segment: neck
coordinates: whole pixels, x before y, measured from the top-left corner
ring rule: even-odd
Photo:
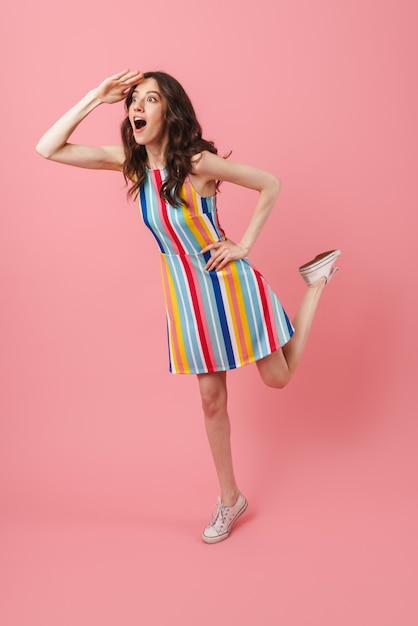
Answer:
[[[147,156],[147,160],[149,169],[160,169],[165,167],[165,163],[166,145],[161,145],[156,146],[147,145],[146,148]]]

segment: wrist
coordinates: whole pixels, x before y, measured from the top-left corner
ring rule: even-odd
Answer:
[[[237,245],[243,250],[245,256],[249,256],[248,255],[251,249],[251,246],[247,244],[241,242]]]
[[[98,106],[104,102],[104,100],[99,96],[97,87],[87,92],[87,93],[84,99],[85,101],[86,106],[87,106],[92,109]]]

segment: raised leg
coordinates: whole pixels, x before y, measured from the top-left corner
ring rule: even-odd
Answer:
[[[313,284],[308,286],[300,306],[293,321],[295,332],[291,340],[281,349],[262,359],[257,362],[258,370],[263,381],[269,386],[279,388],[286,386],[294,374],[304,351],[314,318],[317,307],[324,287],[326,283],[326,278],[321,278]]]

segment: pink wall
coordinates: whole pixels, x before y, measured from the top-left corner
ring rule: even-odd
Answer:
[[[255,4],[216,0],[112,4],[75,0],[69,5],[43,0],[2,8],[2,190],[0,242],[1,311],[1,424],[0,453],[6,601],[0,610],[4,626],[68,624],[211,624],[220,613],[234,624],[245,620],[290,626],[416,625],[418,617],[414,595],[417,510],[416,276],[417,84],[416,4],[411,1],[261,0]],[[232,158],[272,170],[284,181],[279,205],[251,256],[293,314],[304,289],[296,267],[321,250],[336,246],[342,248],[341,272],[326,290],[303,365],[291,386],[281,393],[262,387],[252,366],[230,375],[230,400],[237,471],[251,506],[247,520],[222,547],[204,547],[198,539],[218,490],[203,431],[196,380],[167,374],[165,324],[156,245],[140,221],[135,204],[126,202],[122,178],[116,174],[72,169],[42,160],[33,149],[47,125],[105,76],[125,67],[166,70],[178,77],[192,97],[207,137],[215,139],[221,152],[233,151]],[[224,186],[219,200],[222,220],[229,234],[238,238],[251,212],[253,194]],[[117,142],[122,105],[97,110],[76,134],[79,142]]]

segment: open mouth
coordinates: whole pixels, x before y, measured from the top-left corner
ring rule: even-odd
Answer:
[[[135,128],[138,130],[142,128],[146,125],[146,121],[140,118],[135,118],[134,120]]]

